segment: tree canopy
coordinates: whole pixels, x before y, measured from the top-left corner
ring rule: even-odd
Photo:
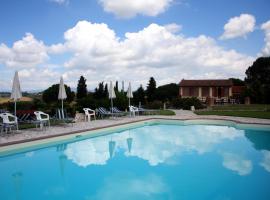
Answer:
[[[155,79],[152,77],[151,76],[146,90],[146,92],[148,101],[151,102],[155,99],[156,83]]]
[[[80,78],[78,82],[77,89],[77,99],[79,99],[83,98],[87,96],[87,90],[86,79],[82,76],[80,76]]]
[[[159,94],[157,95],[156,95],[156,99],[164,102],[165,101],[172,100],[174,98],[178,97],[179,93],[179,86],[175,83],[172,83],[164,85],[158,87],[156,90],[156,94]]]
[[[95,88],[94,97],[98,99],[106,98],[108,95],[108,88],[107,83],[104,87],[104,82],[101,82],[99,83],[97,88]]]
[[[49,103],[57,102],[58,101],[59,85],[60,84],[55,84],[51,86],[47,89],[43,91],[42,98],[44,102]],[[65,86],[66,93],[67,95],[67,99],[65,99],[69,102],[73,101],[75,96],[74,92],[72,92],[70,87],[66,85]]]
[[[116,93],[117,92],[119,91],[118,85],[118,81],[116,81],[114,89]]]
[[[145,91],[142,86],[141,84],[140,87],[134,92],[133,93],[133,101],[137,106],[139,103],[140,101],[143,105],[145,101]]]
[[[249,93],[254,103],[270,103],[270,57],[259,57],[246,71],[246,76],[245,81],[248,87]]]
[[[234,86],[245,86],[245,81],[242,80],[237,78],[230,78],[230,80],[232,80]]]

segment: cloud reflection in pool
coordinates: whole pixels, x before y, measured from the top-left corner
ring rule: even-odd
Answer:
[[[161,125],[158,126],[148,126],[130,130],[105,136],[93,138],[69,144],[64,152],[68,159],[80,166],[85,167],[92,165],[105,165],[110,158],[109,147],[109,142],[113,139],[116,143],[115,151],[124,150],[126,156],[135,156],[141,159],[148,161],[149,165],[154,166],[162,163],[169,164],[171,159],[176,155],[180,155],[184,152],[195,152],[199,155],[213,151],[218,151],[215,146],[227,140],[232,141],[238,138],[244,138],[244,130],[238,130],[234,128],[225,126],[203,126],[199,125],[187,126],[172,126],[168,129]],[[240,175],[245,175],[251,172],[252,168],[252,164],[250,160],[245,158],[242,156],[235,153],[222,150],[221,156],[223,157],[223,166],[231,170],[235,171]],[[132,137],[132,148],[129,153],[127,142],[127,139]]]

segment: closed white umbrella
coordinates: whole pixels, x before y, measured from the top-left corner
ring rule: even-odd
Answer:
[[[113,99],[116,98],[115,92],[113,86],[112,81],[110,81],[109,92],[109,99],[111,99],[111,112],[113,112],[113,108],[112,110],[113,106]]]
[[[63,155],[63,154],[59,156],[60,170],[61,176],[64,177],[65,167],[66,163],[65,165],[67,159],[66,155]]]
[[[130,129],[129,132],[129,137],[127,139],[127,143],[129,154],[131,151],[132,147],[132,143],[133,139],[130,135]]]
[[[63,107],[63,100],[67,98],[67,96],[64,84],[63,77],[61,77],[60,80],[59,88],[58,99],[61,100],[62,104],[62,115],[64,118],[63,112],[64,114]]]
[[[130,98],[133,98],[133,94],[131,86],[131,85],[130,81],[129,84],[127,92],[127,96],[129,99],[129,107],[130,105]]]
[[[16,103],[22,96],[21,90],[20,88],[20,84],[19,80],[18,71],[16,71],[14,77],[13,82],[12,91],[10,99],[13,99],[15,103],[14,106],[14,113],[16,117]]]
[[[128,139],[127,137],[127,142],[129,154],[131,152],[132,146],[132,142],[133,140],[130,136]]]
[[[109,152],[110,158],[112,158],[114,154],[115,150],[116,142],[111,140],[110,142],[109,140]]]

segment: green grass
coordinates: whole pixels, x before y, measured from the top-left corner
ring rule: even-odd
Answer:
[[[270,112],[262,111],[250,111],[252,110],[241,111],[237,110],[233,111],[219,110],[216,110],[212,111],[195,111],[196,114],[201,115],[214,115],[229,116],[246,117],[257,118],[266,119],[270,119]]]
[[[237,110],[246,111],[261,111],[270,110],[270,104],[256,104],[246,105],[240,104],[236,104],[234,105],[226,105],[212,106],[211,108],[212,110],[221,111],[233,111]]]
[[[158,110],[156,114],[159,115],[164,115],[168,116],[175,115],[175,112],[171,110],[159,110],[159,112]]]
[[[237,104],[235,105],[219,105],[213,106],[208,110],[198,111],[194,112],[199,115],[212,115],[231,116],[246,117],[259,118],[266,119],[270,119],[270,105],[268,104],[253,104],[249,105]]]

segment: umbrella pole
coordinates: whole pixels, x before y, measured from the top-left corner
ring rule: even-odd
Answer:
[[[64,116],[63,105],[63,99],[61,100],[62,102],[62,117],[64,120]]]
[[[15,99],[14,110],[14,114],[16,117],[16,101]]]

